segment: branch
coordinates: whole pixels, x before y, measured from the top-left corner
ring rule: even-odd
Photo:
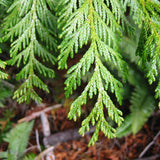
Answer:
[[[57,104],[46,108],[41,111],[35,112],[30,115],[19,120],[18,123],[27,122],[32,120],[35,119],[35,118],[40,116],[41,114],[52,110],[55,109],[61,108],[63,106],[61,104]]]
[[[50,126],[46,115],[45,112],[42,112],[40,116],[41,117],[41,121],[43,130],[43,133],[44,137],[50,136],[50,132],[51,134],[50,130]]]
[[[39,134],[37,128],[35,132],[36,134],[36,138],[37,148],[41,153],[41,149],[39,141]]]
[[[159,155],[155,155],[153,156],[147,157],[135,159],[133,160],[153,160],[160,157]]]
[[[49,122],[47,116],[44,111],[43,111],[40,116],[43,130],[43,133],[44,137],[50,136],[51,133],[50,128]],[[52,160],[50,159],[55,160],[55,156],[53,150],[54,149],[50,150],[46,153],[46,160]],[[48,145],[43,144],[45,145],[45,148],[50,148],[50,146]]]
[[[44,138],[43,141],[43,142],[45,146],[49,145],[52,146],[56,146],[62,143],[62,142],[66,142],[70,140],[74,140],[78,139],[82,137],[79,133],[78,130],[80,129],[70,129],[70,130],[59,132]],[[90,131],[85,133],[85,135],[87,135],[94,132],[96,126],[92,127],[91,127]]]
[[[6,86],[11,87],[9,88],[13,89],[16,87],[14,85],[2,79],[1,78],[1,82]]]
[[[39,154],[34,160],[41,160],[41,158],[45,156],[49,153],[53,151],[54,147],[52,146],[48,148]]]

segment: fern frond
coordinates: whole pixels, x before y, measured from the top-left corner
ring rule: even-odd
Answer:
[[[126,136],[131,133],[135,134],[141,129],[153,112],[155,108],[154,104],[155,104],[154,98],[149,92],[146,88],[146,86],[139,86],[137,85],[134,90],[132,94],[130,102],[131,102],[131,104],[130,109],[131,113],[127,115],[124,119],[124,120],[123,124],[119,127],[117,128],[116,135],[117,136],[119,137]]]
[[[11,159],[18,160],[23,159],[25,152],[25,150],[27,146],[30,133],[32,129],[34,123],[32,122],[28,123],[27,121],[27,123],[23,123],[18,125],[9,132],[4,139],[5,141],[9,143],[8,149],[7,152],[2,152],[2,154],[0,154],[0,157],[5,158],[9,159],[7,160],[13,160]]]
[[[129,115],[127,115],[124,119],[124,121],[121,126],[116,129],[116,137],[120,138],[123,137],[124,137],[132,133],[132,121],[130,113]]]
[[[30,154],[26,156],[25,156],[23,160],[34,160],[36,157],[36,155],[31,153],[32,154]]]
[[[155,108],[155,101],[153,96],[145,82],[145,80],[138,71],[134,70],[134,66],[130,67],[130,71],[127,78],[129,83],[135,87],[134,90],[131,95],[130,100],[131,105],[130,106],[130,113],[124,119],[124,120],[123,124],[119,127],[117,128],[116,135],[117,136],[119,137],[126,136],[131,133],[135,134],[141,129],[153,112]]]
[[[50,51],[52,50],[56,50],[56,42],[55,38],[56,34],[55,25],[56,27],[55,17],[52,12],[53,8],[52,7],[53,2],[50,0],[42,1],[44,0],[34,0],[36,1],[28,0],[16,0],[11,6],[8,11],[9,15],[5,19],[3,26],[3,31],[6,33],[3,39],[6,40],[10,39],[12,43],[10,52],[11,60],[7,62],[12,65],[17,65],[17,67],[23,64],[24,66],[22,70],[17,74],[17,80],[24,79],[26,80],[23,83],[19,88],[14,94],[14,98],[17,98],[20,103],[24,101],[28,102],[30,98],[40,103],[41,99],[35,91],[34,87],[40,88],[44,91],[50,92],[47,87],[42,80],[39,79],[38,74],[42,74],[46,77],[53,78],[54,76],[54,71],[45,64],[42,63],[40,59],[44,62],[46,61],[54,65],[56,61],[56,59]],[[14,19],[12,17],[14,13]]]
[[[99,130],[102,130],[104,134],[110,138],[114,137],[115,129],[110,126],[106,120],[103,111],[105,106],[108,110],[108,116],[119,125],[123,122],[122,112],[116,108],[109,96],[108,93],[109,90],[116,95],[117,100],[121,105],[122,98],[121,93],[121,89],[122,85],[111,73],[108,69],[103,63],[111,62],[120,69],[121,72],[126,73],[126,63],[122,60],[122,56],[118,52],[118,41],[122,33],[121,34],[122,27],[125,21],[123,10],[121,3],[117,1],[92,0],[77,0],[67,1],[61,0],[57,8],[59,12],[60,17],[58,21],[59,23],[59,28],[62,28],[62,32],[59,37],[63,37],[63,40],[59,47],[61,52],[58,58],[59,69],[67,68],[67,61],[69,57],[73,58],[75,53],[77,53],[79,49],[88,44],[89,46],[88,50],[84,54],[80,61],[69,69],[67,73],[68,77],[65,82],[66,86],[65,88],[67,97],[72,94],[77,87],[81,85],[81,80],[91,68],[93,65],[94,69],[94,72],[84,90],[78,98],[72,103],[70,111],[68,116],[71,119],[77,120],[77,115],[80,116],[81,114],[81,106],[87,103],[87,97],[92,99],[94,95],[97,95],[97,101],[91,112],[87,118],[82,122],[82,126],[80,129],[80,133],[83,135],[85,131],[89,129],[90,121],[93,126],[97,120],[97,127],[95,132],[89,144],[94,144],[98,137]],[[102,61],[103,58],[106,61]]]
[[[131,111],[132,127],[132,132],[135,134],[141,129],[144,124],[148,119],[150,115],[151,115],[155,108],[154,103],[154,98],[148,93],[150,92],[145,89],[147,88],[137,86],[134,91],[131,98]]]

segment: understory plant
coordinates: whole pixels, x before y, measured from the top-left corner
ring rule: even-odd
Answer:
[[[33,121],[31,122],[27,122],[19,124],[9,132],[7,133],[5,139],[4,137],[4,141],[9,143],[8,150],[0,153],[0,158],[6,159],[9,160],[23,160],[27,159],[27,156],[25,156],[26,152],[26,148],[28,144],[28,142],[29,136],[33,126],[34,122]],[[34,158],[30,158],[30,160],[32,159]]]
[[[137,46],[138,44],[139,37],[139,33],[140,32],[136,33],[135,38],[128,39],[125,36],[123,42],[121,42],[120,48],[123,49],[123,57],[126,58],[128,63],[129,67],[127,78],[128,83],[124,85],[124,91],[123,95],[124,99],[128,99],[130,100],[130,104],[129,109],[130,109],[130,113],[124,117],[124,121],[122,125],[116,129],[116,137],[122,137],[127,135],[131,133],[135,134],[141,129],[148,119],[151,116],[155,109],[155,101],[152,90],[151,90],[149,84],[148,86],[147,80],[143,74],[139,66],[136,65],[138,60],[137,56],[135,55]],[[128,44],[126,47],[126,40]]]
[[[79,131],[82,135],[90,129],[90,125],[97,125],[89,144],[93,144],[97,141],[99,131],[102,131],[108,138],[112,138],[116,136],[116,127],[121,125],[124,121],[122,112],[119,105],[123,105],[123,86],[128,79],[132,57],[125,59],[123,52],[123,48],[120,50],[120,44],[123,40],[124,36],[128,38],[133,37],[139,32],[138,43],[135,49],[138,61],[135,63],[148,80],[149,85],[154,84],[155,94],[155,98],[159,103],[160,97],[160,5],[159,0],[0,0],[1,12],[5,13],[0,19],[1,27],[1,44],[10,44],[10,59],[2,59],[0,67],[3,69],[5,65],[17,67],[16,79],[20,84],[15,91],[13,96],[19,103],[28,102],[31,98],[38,103],[42,103],[42,99],[38,94],[38,89],[48,92],[50,91],[45,83],[45,79],[54,78],[55,74],[53,69],[53,65],[58,66],[58,69],[67,69],[67,76],[64,89],[66,97],[71,96],[76,89],[81,86],[82,80],[89,72],[91,73],[89,78],[81,92],[75,99],[71,105],[68,117],[76,121],[77,117],[81,116],[81,107],[87,103],[88,99],[93,99],[95,103],[89,115],[82,121],[82,125]],[[145,86],[141,86],[142,81],[136,81],[135,89],[131,101],[132,106],[137,105],[136,109],[132,109],[132,117],[140,116],[143,107],[138,107],[139,104],[142,100],[142,105],[146,105],[145,103],[149,102],[147,112],[150,113],[154,108],[154,98],[145,99],[151,96]],[[75,54],[81,54],[79,61],[69,68],[67,63],[75,58]],[[7,74],[0,71],[0,78],[7,78]],[[140,127],[142,126],[150,114],[147,114],[143,120]],[[108,116],[114,123],[112,126],[107,119]],[[136,127],[133,130],[134,134],[139,128]],[[130,18],[134,21],[134,25],[130,22]],[[7,52],[2,50],[2,55]],[[104,111],[105,107],[107,111],[107,115]],[[128,45],[126,40],[126,46]]]

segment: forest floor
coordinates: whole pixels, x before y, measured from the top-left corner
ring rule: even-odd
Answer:
[[[156,160],[160,159],[160,132],[159,134],[160,128],[160,113],[156,112],[148,121],[140,131],[136,135],[132,135],[132,134],[122,138],[108,139],[100,132],[98,141],[97,141],[94,146],[87,147],[92,134],[82,137],[75,138],[68,141],[66,141],[66,137],[68,133],[69,129],[74,129],[80,126],[81,119],[76,123],[72,121],[67,119],[67,115],[68,109],[67,104],[69,104],[71,100],[67,99],[69,100],[65,100],[64,105],[58,109],[47,112],[46,113],[49,123],[52,136],[56,133],[60,133],[63,138],[64,136],[64,143],[63,141],[55,146],[54,150],[54,154],[57,160],[135,160]],[[43,131],[43,127],[40,118],[32,116],[35,113],[45,110],[48,107],[44,105],[42,106],[37,106],[33,108],[28,105],[28,109],[25,105],[18,105],[14,111],[14,118],[10,118],[10,122],[11,121],[15,123],[12,123],[13,128],[19,121],[23,121],[30,117],[31,119],[35,119],[35,124],[31,134],[29,143],[28,148],[31,148],[28,153],[33,153],[38,155],[40,151],[36,148],[32,149],[31,145],[32,146],[37,145],[35,132],[37,130],[39,134],[40,144],[43,147],[43,137],[44,139]],[[3,151],[7,149],[7,143],[2,143],[0,146],[0,151]],[[5,128],[7,123],[4,121],[0,121],[1,125]],[[5,109],[4,108],[0,110],[1,116],[3,115]]]
[[[79,137],[72,139],[67,140],[68,134],[70,133],[70,129],[74,129],[79,128],[83,119],[90,111],[92,107],[92,102],[89,102],[86,106],[82,106],[82,117],[75,122],[67,118],[67,113],[69,112],[70,104],[73,102],[74,96],[70,98],[66,99],[64,93],[64,73],[62,72],[61,76],[54,82],[49,80],[46,82],[50,90],[50,94],[44,94],[39,91],[39,95],[44,98],[43,104],[40,106],[31,101],[28,105],[24,104],[17,104],[17,102],[10,97],[5,103],[5,107],[0,109],[0,137],[5,136],[6,132],[11,128],[15,127],[15,125],[21,122],[26,121],[35,120],[34,126],[31,134],[27,149],[28,153],[33,153],[37,155],[41,152],[37,147],[32,147],[37,145],[37,138],[36,131],[38,131],[38,136],[40,143],[41,148],[45,149],[43,142],[44,135],[43,128],[40,117],[40,111],[44,111],[48,107],[57,105],[58,104],[63,104],[56,109],[47,111],[45,114],[49,122],[49,127],[51,131],[51,135],[55,138],[58,132],[65,140],[60,142],[58,138],[55,139],[61,143],[55,144],[54,153],[56,160],[160,160],[160,111],[155,111],[140,131],[135,135],[131,134],[125,137],[121,138],[109,139],[100,132],[98,141],[97,141],[94,146],[87,147],[90,140],[92,133],[83,137]],[[9,145],[3,141],[0,145],[0,151],[5,151]],[[123,113],[128,112],[128,109],[125,109],[129,106],[128,101],[122,109]],[[81,92],[81,88],[77,92]]]

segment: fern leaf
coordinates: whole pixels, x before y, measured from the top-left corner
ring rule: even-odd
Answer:
[[[137,85],[134,90],[132,94],[130,102],[131,102],[131,104],[130,109],[131,113],[125,117],[123,124],[119,127],[118,127],[116,132],[116,136],[119,137],[125,136],[131,133],[135,134],[141,129],[153,112],[155,108],[154,103],[155,103],[153,97],[146,88],[146,86],[139,86]]]
[[[124,119],[124,121],[121,126],[116,129],[116,137],[120,138],[128,135],[132,133],[132,121],[130,113],[129,115],[127,115]]]
[[[156,96],[155,94],[156,98],[159,98],[160,96],[160,81],[159,79],[158,85],[155,91],[156,92]],[[158,105],[159,105],[159,109],[160,107],[160,101]]]
[[[7,152],[0,152],[0,158],[7,159],[8,157],[8,156]]]
[[[139,131],[149,117],[151,115],[155,108],[154,105],[154,100],[152,96],[150,95],[148,95],[148,93],[145,88],[141,87],[138,87],[138,85],[135,89],[131,98],[131,110],[132,126],[132,132],[135,134]]]
[[[23,160],[33,160],[37,157],[36,156],[35,154],[30,154],[26,156],[25,156]]]
[[[31,132],[33,126],[33,122],[29,122],[31,123],[23,123],[18,125],[9,132],[6,136],[4,140],[9,143],[7,154],[5,151],[5,157],[2,158],[8,157],[6,158],[9,160],[18,160],[22,159],[23,155],[24,157],[25,152],[24,152],[27,146],[28,141],[30,132]],[[2,156],[4,156],[3,154]]]

